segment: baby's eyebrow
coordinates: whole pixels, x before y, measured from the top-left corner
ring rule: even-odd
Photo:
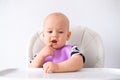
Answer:
[[[66,29],[61,28],[57,30],[62,30],[62,31]]]

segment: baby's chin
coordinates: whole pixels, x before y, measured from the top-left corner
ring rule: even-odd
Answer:
[[[55,46],[51,46],[55,49],[60,49],[65,45],[61,46],[53,45]]]
[[[55,49],[60,49],[60,47],[54,46],[51,47]]]

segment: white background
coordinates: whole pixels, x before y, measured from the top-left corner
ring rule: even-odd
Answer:
[[[120,68],[120,0],[0,0],[0,68],[7,67],[15,67],[22,68],[26,67],[27,57],[27,49],[29,40],[32,34],[36,31],[40,30],[42,26],[42,23],[44,19],[49,13],[54,12],[61,12],[68,16],[69,20],[70,18],[71,25],[81,25],[86,26],[94,30],[100,34],[102,38],[104,44],[105,50],[105,67],[111,67]]]

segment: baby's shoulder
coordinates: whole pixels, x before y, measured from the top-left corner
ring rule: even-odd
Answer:
[[[76,51],[80,51],[79,47],[75,45],[66,45],[61,49],[69,49],[75,52]]]

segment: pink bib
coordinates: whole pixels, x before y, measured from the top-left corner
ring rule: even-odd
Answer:
[[[53,56],[50,56],[46,57],[45,62],[51,61],[55,63],[59,63],[64,61],[70,58],[71,56],[72,47],[69,45],[65,45],[63,48],[56,50]]]

